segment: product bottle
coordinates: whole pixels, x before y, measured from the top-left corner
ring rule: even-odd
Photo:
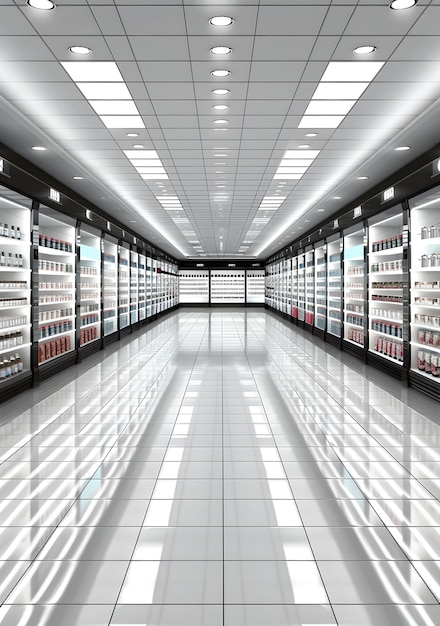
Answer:
[[[0,236],[4,236],[4,227],[3,223],[0,223]]]
[[[23,370],[23,363],[22,358],[18,355],[20,354],[16,354],[15,357],[15,358],[17,365],[18,373],[22,372]]]
[[[16,228],[16,239],[20,240],[22,235],[20,229],[20,228],[18,225]]]
[[[8,256],[7,266],[10,267],[14,266],[13,265],[13,260],[12,253],[9,253]]]
[[[4,267],[6,266],[6,262],[5,253],[3,252],[1,252],[0,261],[0,266]]]
[[[15,229],[13,225],[11,225],[10,232],[10,237],[13,239],[15,239]]]
[[[5,367],[4,365],[4,361],[1,361],[0,364],[0,381],[4,379],[6,376]]]
[[[3,236],[8,237],[9,237],[9,233],[8,224],[5,223],[3,227]]]

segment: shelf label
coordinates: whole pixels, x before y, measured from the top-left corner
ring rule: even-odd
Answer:
[[[384,202],[394,198],[395,192],[395,191],[394,187],[390,187],[383,192],[383,200]]]
[[[333,229],[335,229],[339,228],[339,220],[337,219],[336,218],[333,222]]]
[[[362,207],[360,206],[353,208],[353,219],[355,219],[362,216]]]
[[[53,188],[50,188],[49,197],[52,201],[59,203],[61,202],[60,196],[60,192]]]

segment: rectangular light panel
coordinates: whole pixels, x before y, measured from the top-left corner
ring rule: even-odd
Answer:
[[[125,83],[85,83],[79,82],[77,86],[88,100],[132,100],[132,97]]]
[[[139,115],[139,112],[133,100],[90,100],[90,104],[98,115]]]
[[[337,128],[343,120],[345,116],[321,116],[315,115],[317,116],[303,116],[297,128]]]
[[[367,61],[361,62],[357,61],[341,62],[335,61],[329,63],[322,77],[320,82],[362,82],[366,81],[371,82],[383,66],[385,62],[379,62]]]
[[[103,122],[107,128],[112,129],[124,128],[125,129],[134,129],[145,128],[142,118],[139,116],[132,115],[134,116],[100,116],[100,118]]]
[[[93,62],[89,61],[85,63],[75,61],[61,62],[61,64],[74,82],[124,82],[116,62]]]
[[[312,97],[312,100],[334,100],[332,99],[340,100],[351,99],[357,100],[364,92],[369,85],[368,81],[361,83],[319,83]]]
[[[339,101],[341,100],[312,100],[309,104],[304,114],[305,116],[310,115],[345,115],[349,112],[356,102],[355,100],[351,101],[347,100]]]

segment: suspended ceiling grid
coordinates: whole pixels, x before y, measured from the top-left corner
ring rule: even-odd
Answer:
[[[424,1],[405,11],[391,11],[387,2],[367,0],[254,2],[250,1],[216,3],[195,0],[179,2],[123,1],[58,1],[54,11],[38,11],[21,2],[0,0],[0,140],[177,258],[236,256],[264,258],[373,186],[439,141],[440,51],[440,0]],[[341,61],[385,63],[337,128],[298,128],[302,118],[329,63]],[[108,129],[61,64],[68,62],[115,62],[146,127]],[[133,149],[133,143],[157,152],[169,180],[143,180],[122,151]],[[295,149],[320,151],[300,180],[273,179],[286,151]],[[286,197],[278,211],[257,211],[263,197]],[[183,211],[165,211],[155,196],[178,196]],[[235,21],[228,27],[211,26],[210,17],[229,14]],[[376,45],[375,53],[360,58],[352,52],[356,45]],[[89,46],[93,53],[81,58],[68,51],[71,45]],[[212,46],[229,46],[233,51],[224,57],[211,54]],[[210,71],[226,68],[232,73],[226,78],[214,78]],[[228,88],[228,96],[213,96],[214,88]],[[215,128],[215,119],[227,119],[226,128]],[[214,104],[227,104],[227,111],[214,111]],[[48,148],[43,152],[33,152],[34,144]],[[396,147],[408,145],[411,150],[395,151]],[[126,137],[129,131],[140,133],[136,138]]]

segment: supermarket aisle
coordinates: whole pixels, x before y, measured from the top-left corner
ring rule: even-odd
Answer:
[[[1,407],[0,526],[0,624],[10,626],[83,626],[87,625],[210,626],[354,626],[438,626],[440,622],[440,452],[440,427],[329,354],[280,320],[262,310],[182,310],[155,324],[60,390],[15,417],[17,401]]]

